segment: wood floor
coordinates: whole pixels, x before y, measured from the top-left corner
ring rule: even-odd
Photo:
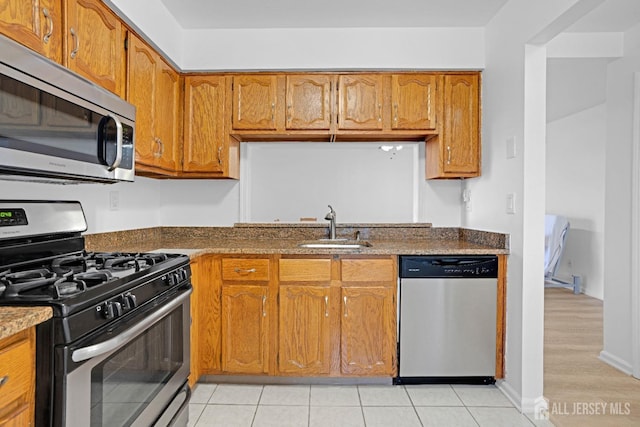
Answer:
[[[558,427],[601,426],[607,427],[640,426],[640,381],[617,370],[599,360],[598,356],[602,348],[602,301],[583,295],[574,295],[570,290],[560,289],[545,289],[544,385],[544,396],[549,399],[550,420]]]

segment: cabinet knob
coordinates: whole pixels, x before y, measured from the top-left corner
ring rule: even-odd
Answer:
[[[5,376],[0,377],[0,387],[4,385],[8,382],[9,378],[9,376],[7,375]]]
[[[451,147],[449,146],[447,146],[447,163],[448,165],[451,164]]]
[[[222,151],[223,147],[218,147],[218,161],[219,165],[222,165],[223,161],[222,160]]]
[[[247,269],[234,268],[234,272],[240,274],[246,274],[255,273],[256,271],[256,269],[255,268]]]

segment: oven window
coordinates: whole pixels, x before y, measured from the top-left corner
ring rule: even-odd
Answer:
[[[127,426],[134,422],[163,387],[183,364],[183,340],[182,335],[183,307],[175,310],[103,362],[93,368],[91,376],[91,426]]]

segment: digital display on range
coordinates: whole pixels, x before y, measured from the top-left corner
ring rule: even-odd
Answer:
[[[27,225],[28,223],[24,209],[4,209],[0,211],[0,226],[10,226]]]

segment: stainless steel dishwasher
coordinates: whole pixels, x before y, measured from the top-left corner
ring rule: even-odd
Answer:
[[[498,263],[496,256],[400,256],[399,346],[399,376],[393,380],[395,384],[427,383],[472,383],[489,384],[495,382],[497,282]]]

